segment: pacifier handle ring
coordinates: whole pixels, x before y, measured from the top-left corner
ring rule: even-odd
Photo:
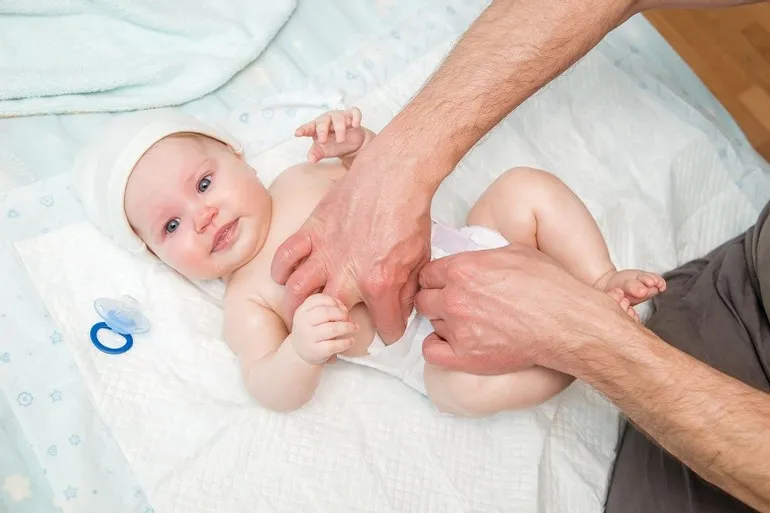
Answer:
[[[127,352],[133,346],[133,337],[129,334],[121,334],[111,328],[104,322],[100,322],[93,325],[90,332],[90,337],[91,341],[96,348],[101,351],[108,354],[117,355]],[[105,329],[114,333],[124,338],[126,342],[123,346],[116,348],[107,347],[98,340],[98,332],[103,329]]]

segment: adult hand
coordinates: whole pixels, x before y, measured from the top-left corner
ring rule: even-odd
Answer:
[[[430,204],[435,188],[419,185],[413,170],[419,166],[415,159],[403,154],[403,148],[393,146],[392,139],[379,136],[357,157],[350,169],[319,204],[301,228],[278,248],[272,266],[272,278],[287,287],[284,307],[289,317],[306,298],[319,291],[340,299],[349,308],[362,301],[368,306],[376,328],[386,342],[392,342],[401,337],[413,305],[419,269],[430,259]]]
[[[633,323],[617,303],[607,295],[582,283],[544,254],[529,246],[513,244],[499,249],[461,253],[436,260],[425,266],[419,276],[420,289],[415,300],[417,310],[431,320],[435,331],[424,340],[423,353],[427,362],[445,368],[479,374],[504,374],[532,365],[559,369],[561,356],[577,347],[581,336],[590,336],[601,326],[603,330],[614,322]]]

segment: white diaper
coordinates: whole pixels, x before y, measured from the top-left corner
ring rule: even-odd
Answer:
[[[426,395],[423,375],[425,363],[422,354],[422,342],[433,330],[430,321],[413,311],[409,319],[404,335],[392,345],[386,345],[377,334],[369,347],[369,354],[361,357],[347,357],[340,355],[339,359],[372,368],[401,379],[405,384]],[[508,245],[508,241],[502,235],[485,227],[474,225],[457,229],[434,221],[432,225],[431,247],[432,251],[431,259],[435,259],[465,251],[491,249]]]

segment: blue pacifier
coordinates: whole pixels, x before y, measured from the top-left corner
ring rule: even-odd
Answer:
[[[90,333],[91,340],[95,347],[106,354],[123,354],[133,346],[133,335],[147,332],[150,328],[150,323],[140,311],[138,302],[132,296],[124,295],[121,299],[117,300],[109,298],[99,298],[93,303],[97,314],[105,321],[94,324]],[[98,332],[103,329],[111,331],[123,337],[125,344],[119,348],[108,347],[98,340]]]

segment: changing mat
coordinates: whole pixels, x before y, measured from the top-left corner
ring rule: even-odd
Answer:
[[[427,400],[395,379],[342,361],[330,366],[313,402],[290,416],[271,413],[254,406],[242,389],[237,364],[221,340],[221,315],[216,292],[187,282],[161,264],[145,265],[116,248],[88,224],[79,223],[16,244],[17,251],[74,356],[98,408],[157,511],[448,511],[601,512],[618,429],[618,412],[590,388],[578,382],[547,405],[475,421],[438,415]],[[434,217],[459,226],[468,208],[498,174],[515,165],[532,165],[554,171],[583,198],[599,222],[616,264],[662,271],[701,253],[751,224],[758,210],[736,184],[746,173],[767,175],[706,120],[683,103],[669,104],[668,92],[643,88],[622,73],[604,53],[596,51],[505,120],[469,154],[435,197]],[[125,355],[114,357],[96,351],[88,339],[89,328],[98,320],[91,304],[97,297],[130,294],[138,299],[154,327]],[[273,119],[275,132],[290,134],[296,123],[280,123],[287,111],[274,103],[266,107],[251,105],[233,112],[229,128],[250,144],[249,161],[268,182],[288,163],[302,159],[308,142],[291,140],[268,149],[255,146],[265,126],[256,119]],[[441,45],[393,79],[374,88],[373,70],[358,91],[347,88],[347,101],[361,107],[366,125],[377,131],[415,91],[449,48]]]

